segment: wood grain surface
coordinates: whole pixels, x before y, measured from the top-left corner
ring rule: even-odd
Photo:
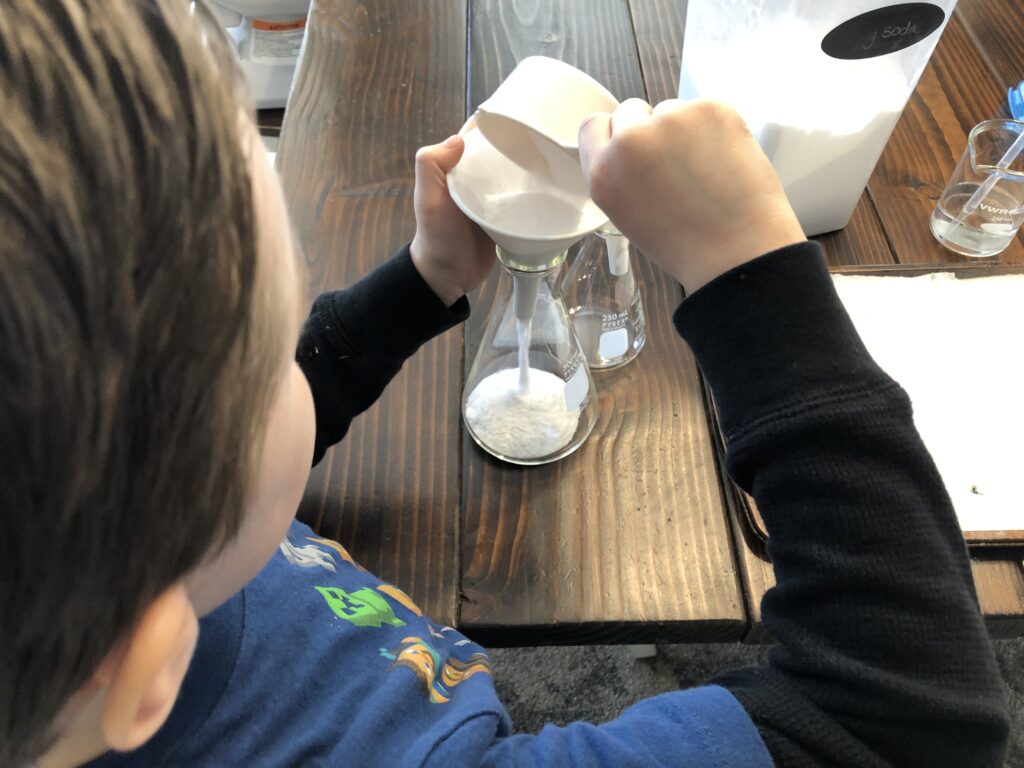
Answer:
[[[640,357],[620,370],[595,373],[601,413],[593,434],[577,453],[552,465],[523,469],[493,461],[466,436],[464,459],[463,603],[460,622],[465,631],[491,644],[727,640],[739,638],[746,623],[698,378],[692,356],[671,327],[670,316],[680,298],[679,288],[641,258],[635,261],[643,286],[648,338]],[[517,0],[473,0],[471,14],[469,87],[471,108],[484,99],[525,55],[543,54],[569,61],[604,83],[619,99],[646,95],[624,0],[565,0],[557,3]],[[466,328],[468,370],[495,291],[495,275],[474,299],[474,314]]]
[[[1005,96],[1006,89],[1019,83],[1024,77],[1024,45],[1021,38],[1021,32],[1024,28],[1024,4],[1017,0],[960,0],[956,12],[962,19],[973,41],[995,76]]]
[[[419,146],[440,140],[457,130],[465,110],[465,70],[466,4],[457,0],[379,0],[371,4],[350,0],[317,0],[313,7],[305,45],[283,128],[278,161],[295,228],[307,259],[312,294],[349,285],[412,237],[413,156]],[[454,331],[427,345],[404,367],[377,404],[357,420],[343,443],[329,452],[310,480],[299,515],[321,533],[338,539],[367,568],[405,590],[438,622],[455,623],[457,606],[461,435],[459,416],[462,345],[461,331]]]

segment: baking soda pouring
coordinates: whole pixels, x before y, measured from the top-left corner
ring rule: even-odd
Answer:
[[[466,382],[463,411],[468,430],[479,445],[500,459],[519,464],[542,464],[568,455],[586,439],[597,420],[594,385],[559,290],[556,274],[572,244],[607,223],[607,218],[590,199],[566,121],[577,126],[599,103],[614,110],[615,99],[588,77],[562,63],[535,57],[524,61],[460,131],[467,146],[459,164],[448,175],[448,188],[454,202],[495,241],[503,273],[499,294],[491,310],[483,338]],[[605,93],[573,101],[585,114],[551,115],[551,87],[586,88],[588,81]],[[518,112],[507,94],[523,92],[524,77],[546,95],[534,101],[547,106],[534,113],[527,104]],[[503,104],[500,116],[484,111],[489,102]]]

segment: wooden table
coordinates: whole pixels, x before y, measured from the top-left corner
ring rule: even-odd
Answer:
[[[429,614],[491,645],[610,642],[763,640],[758,602],[773,580],[762,549],[738,524],[733,488],[721,476],[711,436],[703,386],[692,356],[669,324],[681,289],[640,260],[649,339],[639,359],[620,371],[596,373],[601,415],[592,437],[575,455],[549,466],[525,469],[497,463],[475,446],[460,424],[461,392],[496,288],[496,273],[471,299],[474,314],[466,325],[426,345],[313,473],[300,515],[324,534],[338,538],[365,566],[407,590]],[[620,100],[634,95],[656,102],[676,95],[685,10],[683,0],[315,0],[295,88],[284,121],[278,159],[292,215],[309,263],[313,292],[344,287],[411,238],[414,150],[452,134],[523,56],[541,53],[571,62],[607,85]],[[952,262],[958,258],[936,244],[927,230],[927,217],[975,122],[998,114],[1008,85],[1024,74],[1024,7],[1019,0],[962,0],[847,229],[821,238],[831,265]],[[1024,577],[1018,552],[990,552],[975,559],[976,584],[994,635],[1024,634]],[[1024,245],[1016,241],[1003,260],[1024,262]]]

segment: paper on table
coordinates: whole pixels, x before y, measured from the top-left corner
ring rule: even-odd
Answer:
[[[915,422],[947,486],[963,531],[1024,530],[1024,401],[1021,397],[1024,372],[1024,274],[958,279],[947,271],[915,277],[836,275],[835,286],[868,350],[881,367],[903,386],[913,401]]]

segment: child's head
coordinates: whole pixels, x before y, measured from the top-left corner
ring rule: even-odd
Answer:
[[[0,766],[28,763],[64,734],[91,707],[108,744],[126,749],[145,739],[166,717],[195,641],[195,618],[233,594],[267,561],[293,514],[310,464],[313,423],[309,390],[291,357],[302,314],[302,294],[279,188],[239,97],[236,70],[220,29],[186,0],[5,0],[0,28],[0,513]]]

